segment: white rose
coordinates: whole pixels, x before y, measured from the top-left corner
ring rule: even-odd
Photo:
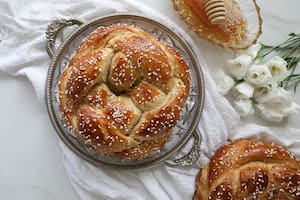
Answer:
[[[288,70],[287,69],[287,62],[285,60],[278,56],[275,56],[266,62],[267,67],[268,65],[269,70],[271,73],[274,79],[278,82],[280,82],[284,80],[289,74]]]
[[[260,117],[266,120],[266,121],[273,122],[277,122],[275,123],[281,122],[284,118],[285,116],[282,114],[277,113],[279,112],[272,112],[272,110],[269,110],[265,105],[261,104],[257,104],[256,107],[260,112],[258,113],[260,113]]]
[[[239,80],[243,79],[246,73],[248,68],[253,61],[253,60],[250,55],[243,54],[233,59],[228,60],[226,64],[227,66],[228,71],[232,74],[232,76],[238,80]]]
[[[216,82],[218,89],[221,94],[226,95],[229,91],[234,85],[235,83],[233,79],[222,71],[220,71],[219,73],[218,71],[216,78]]]
[[[246,98],[251,98],[253,95],[254,89],[253,85],[247,82],[242,82],[238,84],[232,89],[232,95],[239,99]]]
[[[261,48],[261,44],[258,43],[254,45],[247,49],[245,53],[246,54],[250,56],[251,56],[252,59],[256,58],[256,57],[258,53]]]
[[[238,99],[240,100],[234,101],[234,107],[236,111],[237,111],[240,116],[244,117],[248,117],[250,115],[254,113],[253,105],[251,100],[249,99]]]
[[[266,85],[258,86],[254,88],[253,97],[254,97],[256,101],[260,102],[263,101],[263,100],[267,93],[268,94],[272,89],[273,91],[273,89],[278,87],[278,84],[274,81]]]
[[[293,102],[293,99],[291,93],[287,91],[280,87],[277,87],[268,93],[263,96],[265,97],[260,99],[262,100],[256,105],[256,107],[260,112],[261,114],[266,120],[274,122],[278,122],[282,121],[282,119],[288,115],[293,114],[298,114],[300,111],[300,106]]]
[[[266,85],[272,82],[273,81],[272,76],[267,66],[263,64],[261,65],[252,65],[249,67],[245,76],[245,80],[250,83],[256,86],[259,86]]]
[[[300,110],[300,106],[295,103],[292,103],[289,107],[284,110],[275,109],[269,108],[271,107],[267,104],[257,104],[256,107],[260,112],[262,117],[268,121],[273,122],[280,122],[286,117],[290,114],[298,114]]]
[[[281,87],[278,86],[271,89],[269,89],[269,91],[263,94],[258,98],[254,99],[258,102],[261,103],[270,102],[268,101],[279,100],[280,98],[280,102],[288,104],[292,103],[293,101],[292,97],[290,92],[286,90]],[[271,87],[273,86],[268,85]]]

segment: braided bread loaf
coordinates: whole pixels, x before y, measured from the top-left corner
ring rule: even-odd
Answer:
[[[300,199],[300,165],[292,154],[280,146],[273,143],[263,142],[259,141],[255,142],[246,139],[242,139],[233,142],[219,149],[212,158],[209,164],[202,168],[196,178],[196,190],[194,196],[194,200],[206,200],[210,199],[215,200],[265,200],[269,199],[274,200],[279,200]]]
[[[131,25],[121,24],[116,24],[109,26],[101,26],[84,39],[68,66],[61,76],[59,84],[59,103],[62,116],[68,125],[86,144],[90,145],[98,152],[127,159],[142,159],[158,151],[169,139],[172,127],[176,124],[189,94],[190,82],[189,69],[182,56],[172,48],[160,42],[145,31]]]

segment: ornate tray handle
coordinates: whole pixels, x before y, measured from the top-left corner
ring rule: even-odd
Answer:
[[[48,27],[46,33],[47,42],[46,47],[47,52],[51,58],[53,56],[55,52],[55,43],[58,33],[64,28],[68,26],[78,25],[82,25],[83,23],[82,21],[75,19],[65,20],[67,19],[56,19],[51,22]]]
[[[172,166],[188,166],[192,165],[199,159],[201,151],[200,150],[201,139],[201,135],[197,128],[193,133],[194,141],[193,145],[191,149],[187,154],[180,158],[173,160],[167,160],[166,163]]]

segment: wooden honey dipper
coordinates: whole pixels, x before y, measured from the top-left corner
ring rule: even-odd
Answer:
[[[207,1],[205,5],[207,15],[209,19],[212,24],[220,24],[220,23],[224,22],[225,18],[225,7],[224,0],[207,0]]]

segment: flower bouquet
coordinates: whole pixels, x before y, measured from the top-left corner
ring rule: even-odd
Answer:
[[[280,122],[287,116],[291,114],[298,114],[300,111],[300,106],[293,101],[293,94],[287,90],[293,87],[295,92],[300,81],[300,74],[296,74],[295,71],[297,64],[300,59],[299,52],[300,54],[300,34],[291,33],[286,41],[276,46],[269,46],[262,43],[257,43],[244,52],[233,59],[227,61],[226,66],[227,71],[221,71],[218,73],[216,78],[219,91],[224,95],[230,94],[233,98],[233,105],[237,112],[243,117],[248,117],[254,113],[258,113],[262,117],[268,121],[275,122]]]

